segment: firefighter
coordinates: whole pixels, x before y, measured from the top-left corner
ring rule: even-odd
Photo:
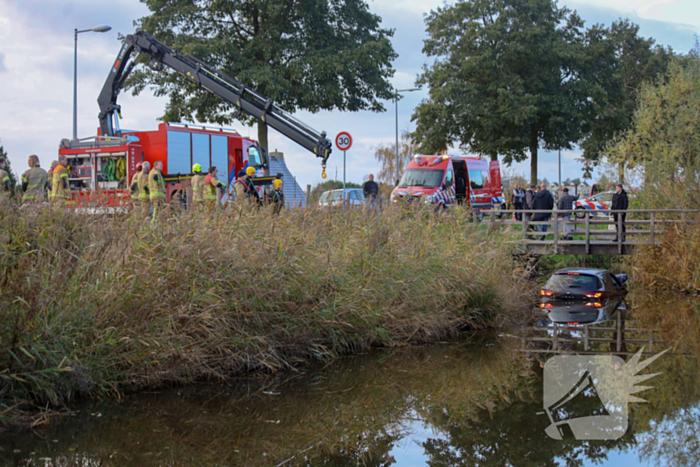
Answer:
[[[54,169],[58,166],[58,161],[54,159],[51,163],[50,168],[47,172],[47,180],[45,188],[46,193],[50,193],[52,188],[53,178],[53,173]]]
[[[255,187],[252,179],[256,173],[256,169],[252,166],[248,166],[245,171],[247,176],[244,181],[248,195],[250,201],[254,200],[258,206],[262,206],[262,201],[258,192]]]
[[[225,185],[217,180],[216,176],[218,173],[217,167],[211,166],[209,170],[208,174],[203,183],[203,199],[205,204],[210,211],[215,210],[217,205],[217,188],[223,192]]]
[[[137,186],[139,191],[138,198],[140,206],[140,215],[144,217],[149,217],[150,213],[149,188],[148,177],[149,179],[150,164],[147,160],[142,163],[142,169],[137,178]]]
[[[140,194],[140,190],[138,184],[138,179],[143,169],[143,164],[139,162],[136,166],[136,171],[133,176],[131,181],[130,188],[130,198],[132,202],[133,210],[133,214],[138,215],[140,210],[140,202],[139,198]]]
[[[275,179],[272,183],[274,188],[271,194],[271,202],[274,206],[273,210],[276,215],[284,208],[285,204],[285,199],[283,189],[283,181],[280,179]]]
[[[59,207],[64,206],[70,192],[68,183],[69,173],[67,168],[68,161],[66,156],[60,156],[59,158],[58,165],[52,170],[52,182],[51,193],[49,194],[50,202],[55,206]]]
[[[39,203],[44,201],[44,190],[48,177],[47,172],[40,167],[40,162],[38,156],[34,155],[30,155],[28,161],[29,169],[23,174],[21,178],[23,194],[23,201],[26,202]]]
[[[205,179],[201,172],[201,164],[195,163],[192,168],[194,175],[191,180],[191,185],[193,196],[193,208],[198,211],[201,207],[203,202],[203,192]]]
[[[240,170],[237,174],[237,178],[234,183],[234,188],[237,200],[241,201],[248,198],[247,188],[246,181],[247,175],[244,170]]]
[[[9,198],[11,188],[10,187],[10,180],[8,172],[4,170],[5,166],[5,162],[6,162],[4,158],[0,157],[0,198]]]
[[[164,180],[162,174],[162,169],[163,165],[161,161],[156,161],[153,168],[148,175],[148,180],[149,194],[151,205],[153,212],[153,221],[158,217],[162,217],[165,207],[166,193]]]

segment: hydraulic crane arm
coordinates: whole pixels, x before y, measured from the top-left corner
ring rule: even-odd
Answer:
[[[139,31],[127,37],[98,98],[100,110],[99,118],[102,135],[109,136],[120,136],[115,113],[119,114],[120,110],[117,99],[125,81],[135,66],[138,55],[144,53],[150,56],[149,67],[156,71],[162,71],[166,66],[180,73],[197,85],[202,87],[234,105],[241,111],[268,125],[321,158],[324,170],[333,145],[326,137],[326,132],[318,132],[275,105],[271,100],[264,97],[222,72],[189,55],[183,55],[163,44],[144,31]]]

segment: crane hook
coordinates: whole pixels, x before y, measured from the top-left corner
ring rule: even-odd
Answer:
[[[327,178],[326,171],[326,167],[324,166],[322,166],[322,179],[326,179]]]

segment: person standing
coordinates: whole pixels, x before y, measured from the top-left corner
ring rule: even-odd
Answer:
[[[203,185],[203,202],[210,212],[213,212],[216,208],[218,199],[217,190],[221,190],[223,192],[225,185],[219,181],[216,177],[218,170],[215,166],[209,168],[208,174],[205,179]]]
[[[23,196],[23,201],[37,203],[43,202],[44,198],[44,191],[48,178],[47,172],[40,167],[40,162],[38,156],[34,155],[30,155],[28,161],[29,168],[21,177]]]
[[[52,183],[51,192],[49,196],[51,203],[55,206],[60,207],[65,206],[68,196],[70,192],[68,183],[69,173],[67,167],[68,164],[67,157],[63,155],[59,157],[58,165],[53,169],[52,176]]]
[[[201,172],[201,166],[199,163],[195,163],[192,168],[194,175],[191,180],[191,185],[193,196],[193,209],[198,210],[202,207],[203,199],[203,193],[205,178]]]
[[[273,211],[276,215],[284,208],[285,204],[285,199],[283,189],[283,181],[280,179],[276,179],[272,181],[273,186],[273,190],[271,196],[271,202],[274,206]]]
[[[521,184],[518,183],[513,191],[513,196],[512,200],[515,211],[523,211],[523,204],[525,200],[526,193],[522,188]],[[522,213],[515,212],[515,216],[517,221],[522,221]]]
[[[262,206],[262,201],[260,195],[256,189],[252,179],[256,173],[255,167],[249,166],[246,170],[246,174],[247,176],[244,182],[245,183],[249,199],[250,200],[255,200],[256,206]]]
[[[162,217],[164,211],[166,202],[166,192],[164,180],[162,174],[162,169],[163,165],[161,161],[156,161],[153,168],[148,175],[148,184],[150,201],[153,212],[152,220]]]
[[[144,168],[141,162],[136,165],[136,171],[133,176],[131,181],[130,188],[130,198],[132,203],[133,211],[133,215],[138,215],[140,210],[140,202],[139,200],[140,192],[138,184],[138,178]]]
[[[4,158],[0,157],[0,198],[4,199],[9,198],[11,189],[10,184],[10,178],[8,172],[4,170],[6,162]]]
[[[554,206],[553,196],[551,194],[547,189],[545,183],[541,183],[539,191],[535,195],[533,203],[534,203],[533,209],[535,210],[550,211],[548,212],[539,212],[534,214],[533,220],[538,222],[549,221],[551,217],[551,212]],[[540,232],[546,233],[548,225],[546,224],[537,225],[537,230]],[[542,235],[539,240],[545,240],[546,235]]]
[[[628,207],[628,197],[626,192],[623,188],[622,184],[615,184],[615,194],[613,194],[611,210],[627,211]],[[626,228],[625,223],[626,217],[626,213],[612,213],[615,223],[617,236],[613,239],[614,243],[618,241],[618,236],[622,235],[621,241],[625,242],[625,236]],[[622,225],[620,230],[618,222],[618,216],[620,216]]]
[[[363,184],[363,193],[366,200],[367,206],[372,207],[376,207],[378,204],[378,199],[379,189],[378,185],[374,180],[374,175],[370,173],[368,181]]]
[[[573,210],[573,205],[577,198],[569,194],[569,190],[566,186],[563,189],[563,194],[558,202],[557,209],[561,211],[569,211]],[[571,227],[570,222],[572,214],[570,211],[565,213],[559,214],[559,217],[563,219],[564,226],[564,230],[566,234],[564,238],[566,240],[572,240],[571,231]]]
[[[148,182],[149,177],[150,164],[147,160],[142,163],[142,169],[137,179],[137,185],[139,192],[138,199],[140,206],[140,215],[146,218],[150,216],[149,183]]]
[[[47,172],[47,183],[45,189],[46,192],[49,193],[51,192],[53,181],[53,173],[54,169],[58,166],[58,161],[54,159],[51,163],[50,168]]]

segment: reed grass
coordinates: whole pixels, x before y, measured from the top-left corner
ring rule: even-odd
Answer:
[[[522,279],[512,274],[513,260],[503,239],[468,222],[466,215],[455,211],[446,217],[420,212],[410,215],[389,210],[380,216],[359,211],[294,211],[275,216],[271,211],[220,210],[216,215],[190,213],[154,224],[132,216],[85,216],[74,211],[2,205],[0,211],[0,424],[18,423],[24,411],[60,409],[79,397],[119,397],[126,391],[203,379],[222,378],[258,370],[278,371],[311,359],[325,359],[371,347],[435,341],[465,329],[490,326],[502,312],[515,308]]]

